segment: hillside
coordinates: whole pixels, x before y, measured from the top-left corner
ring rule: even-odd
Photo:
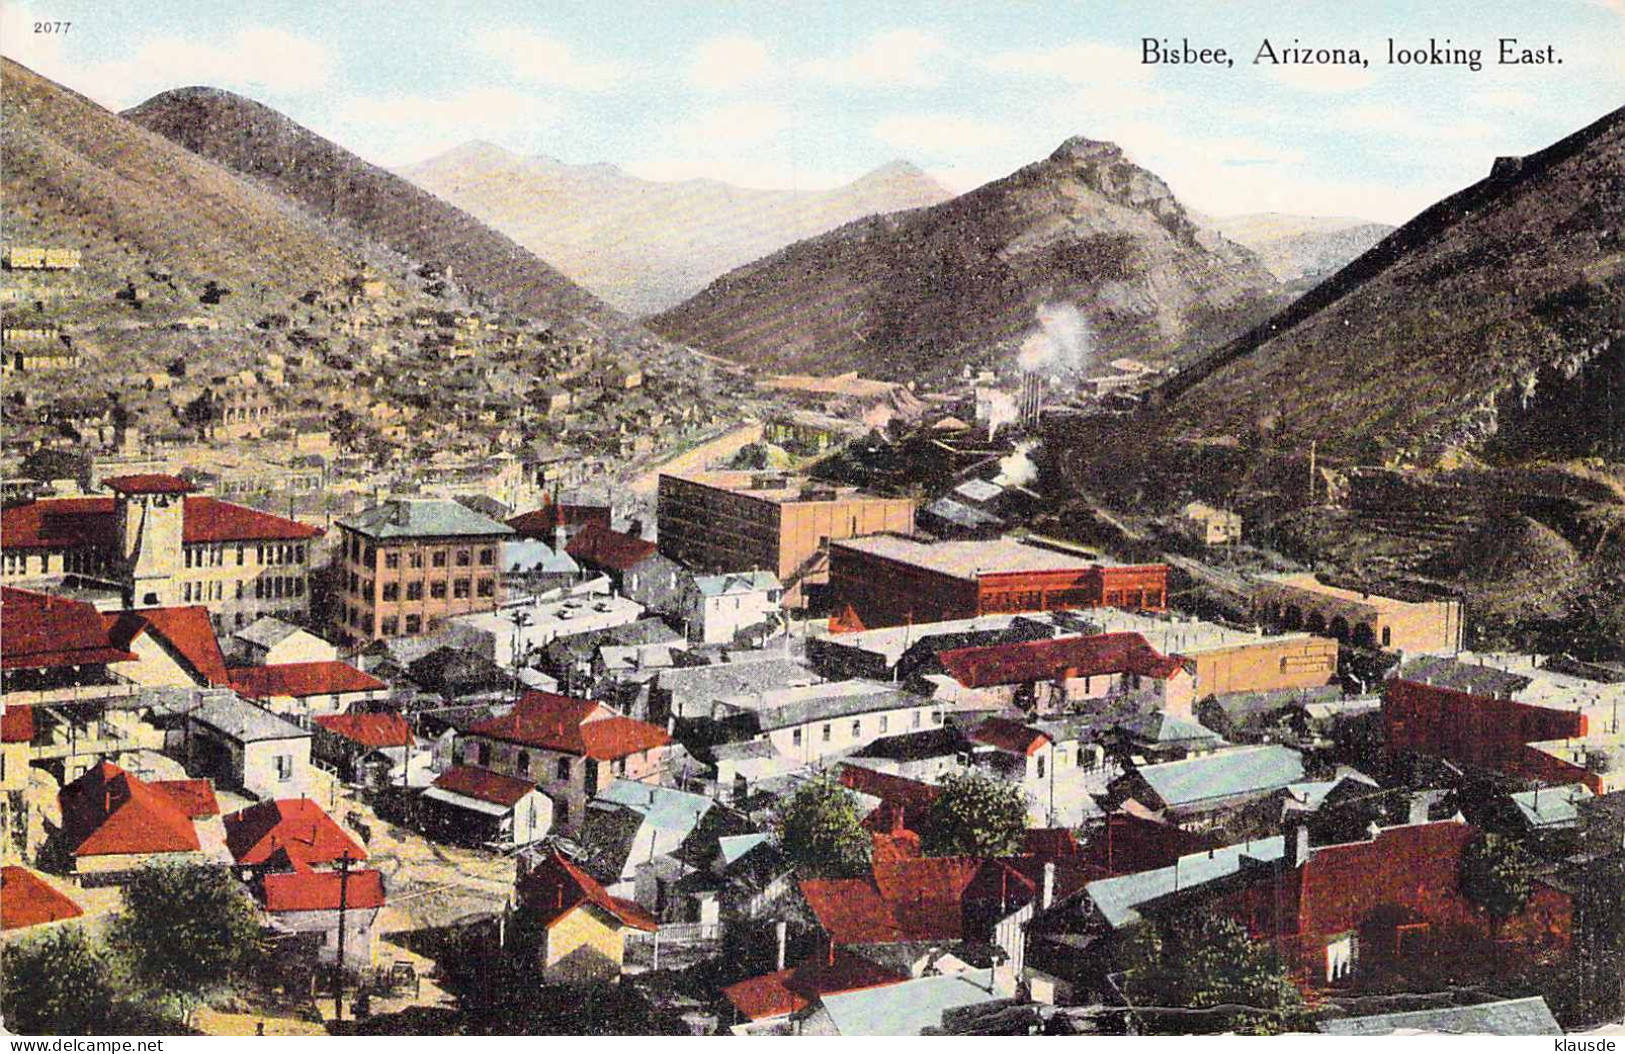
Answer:
[[[1172,381],[1162,428],[1209,436],[1244,433],[1265,421],[1276,442],[1363,455],[1427,461],[1464,449],[1513,456],[1600,453],[1625,458],[1625,346],[1619,339],[1625,296],[1625,190],[1619,159],[1625,155],[1625,110],[1619,110],[1534,155],[1499,160],[1488,177],[1429,208],[1275,317]]]
[[[1302,216],[1278,213],[1259,213],[1220,217],[1208,220],[1207,224],[1229,239],[1253,251],[1272,274],[1283,282],[1314,282],[1331,274],[1369,249],[1395,229],[1390,225],[1343,217]]]
[[[165,92],[124,113],[126,118],[277,192],[314,215],[338,223],[409,258],[446,269],[456,284],[492,306],[564,328],[583,323],[628,336],[634,329],[612,309],[511,240],[409,182],[367,162],[260,103],[217,89],[193,87]]]
[[[86,295],[108,300],[129,281],[149,282],[151,272],[168,276],[159,287],[179,307],[202,312],[197,296],[211,280],[235,291],[212,313],[239,314],[260,302],[281,305],[309,288],[335,284],[356,271],[356,260],[367,255],[366,247],[345,239],[270,192],[257,187],[6,58],[0,66],[6,103],[1,124],[8,245],[48,245],[81,250],[83,265],[74,280]]]
[[[570,165],[549,158],[519,156],[488,143],[471,142],[403,170],[399,174],[510,237],[616,307],[637,316],[671,308],[725,272],[766,255],[794,241],[816,235],[861,217],[939,203],[952,195],[907,162],[893,162],[841,187],[809,192],[744,188],[708,178],[669,182],[641,180],[607,164]]]
[[[1195,224],[1161,179],[1130,162],[1115,144],[1073,138],[1043,160],[943,204],[854,222],[725,275],[690,300],[650,321],[656,331],[716,354],[755,365],[822,372],[856,369],[881,377],[904,378],[953,372],[965,364],[1004,361],[1034,326],[1039,305],[1069,305],[1079,312],[1087,353],[1105,359],[1126,355],[1154,362],[1178,361],[1233,334],[1277,304],[1277,284],[1252,253]]]

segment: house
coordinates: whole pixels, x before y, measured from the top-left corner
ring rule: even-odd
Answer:
[[[780,600],[783,590],[777,577],[767,570],[694,576],[691,580],[683,615],[690,639],[706,644],[731,643],[747,631],[763,641],[783,628]]]
[[[516,883],[516,931],[534,943],[536,960],[546,984],[591,984],[618,979],[622,970],[627,932],[655,932],[657,922],[632,901],[610,896],[587,872],[555,851],[521,855]]]
[[[751,978],[723,988],[721,993],[735,1016],[735,1035],[789,1034],[792,1030],[792,1019],[812,1008],[823,996],[898,983],[909,979],[906,975],[844,949],[835,949],[829,954],[815,954],[796,966]]]
[[[343,967],[356,971],[373,965],[377,920],[387,901],[382,873],[372,869],[362,869],[343,874],[333,871],[297,870],[262,874],[253,888],[273,931],[290,934],[320,934],[316,954],[317,963],[330,966],[339,962],[339,927],[343,924]]]
[[[554,822],[567,831],[577,830],[585,819],[587,803],[619,779],[657,783],[663,775],[670,738],[658,727],[620,715],[605,704],[536,691],[525,692],[509,713],[471,726],[457,744],[461,763],[535,783],[554,801]]]
[[[557,539],[557,532],[563,529],[566,541],[589,527],[610,528],[613,510],[608,506],[556,502],[550,496],[544,498],[543,504],[538,508],[511,518],[506,521],[519,537],[553,544]]]
[[[62,821],[57,840],[70,873],[82,884],[118,883],[126,875],[152,861],[208,862],[195,821],[219,814],[212,790],[193,785],[193,781],[147,783],[112,764],[103,761],[60,790],[58,797]]]
[[[509,670],[524,666],[531,657],[556,639],[629,624],[640,620],[645,610],[637,601],[585,587],[546,599],[538,597],[512,603],[493,611],[452,617],[444,623],[450,645],[474,652]]]
[[[1342,1036],[1384,1036],[1408,1033],[1439,1035],[1562,1036],[1564,1031],[1552,1014],[1544,998],[1537,996],[1469,1005],[1361,1016],[1321,1019],[1316,1028],[1323,1034]]]
[[[553,826],[554,803],[530,781],[507,776],[482,768],[458,765],[443,771],[419,797],[419,816],[427,832],[435,838],[461,844],[513,846],[527,845],[546,836]]]
[[[310,785],[311,732],[229,692],[205,692],[197,702],[182,704],[182,731],[165,746],[167,751],[182,757],[190,771],[202,772],[225,786],[237,788],[257,798],[282,798],[305,791]]]
[[[383,699],[389,688],[383,681],[340,660],[318,661],[238,667],[228,670],[229,684],[236,692],[274,712],[302,720],[325,714],[342,713],[360,704]]]
[[[618,778],[589,802],[577,840],[584,849],[581,865],[612,893],[623,896],[633,896],[640,865],[675,851],[702,821],[715,803],[704,795]],[[634,898],[658,918],[666,897],[652,886],[645,897]]]
[[[1151,713],[1136,714],[1116,722],[1115,730],[1125,752],[1132,755],[1159,761],[1175,761],[1211,753],[1229,745],[1219,736],[1202,725],[1159,710]]]
[[[266,616],[233,633],[231,639],[241,665],[269,665],[331,661],[339,659],[337,646],[297,626],[272,616]]]
[[[34,927],[76,918],[83,916],[83,909],[71,899],[38,874],[21,866],[7,865],[0,869],[0,930],[9,931]]]
[[[944,672],[964,689],[976,691],[993,708],[1012,706],[1049,713],[1120,703],[1132,703],[1189,717],[1195,698],[1195,679],[1179,657],[1162,655],[1137,633],[1109,633],[946,650],[937,657]]]
[[[1229,510],[1216,508],[1203,502],[1190,502],[1182,508],[1177,520],[1177,528],[1187,537],[1198,545],[1207,546],[1235,544],[1240,542],[1242,535],[1242,518],[1239,514]]]
[[[718,701],[776,689],[815,685],[822,678],[796,659],[774,653],[750,652],[735,656],[730,661],[694,666],[679,666],[659,672],[650,684],[649,711],[651,721],[662,721],[673,716],[680,721],[712,719]]]
[[[233,861],[245,875],[285,870],[307,870],[335,865],[344,859],[358,862],[367,859],[367,852],[312,799],[294,798],[264,801],[224,817],[225,841]]]
[[[1298,752],[1282,746],[1270,745],[1239,748],[1177,761],[1133,767],[1112,783],[1107,796],[1116,803],[1135,802],[1141,807],[1187,829],[1198,830],[1221,824],[1231,812],[1305,779],[1302,757]]]
[[[358,777],[358,763],[365,757],[382,761],[391,770],[406,766],[416,739],[405,718],[397,711],[381,711],[320,715],[313,719],[312,757],[316,760],[331,767],[345,779],[355,781]]]
[[[952,1011],[1014,999],[1014,984],[998,984],[998,971],[986,969],[915,978],[894,984],[826,994],[819,998],[819,1004],[801,1023],[800,1034],[812,1036],[865,1036],[884,1037],[938,1034],[944,1030],[944,1015]]]
[[[158,607],[106,615],[109,635],[120,646],[135,655],[135,662],[120,667],[120,674],[141,687],[223,687],[229,684],[228,668],[208,608],[193,605],[180,607]]]
[[[751,738],[768,742],[781,754],[807,764],[859,748],[883,737],[942,726],[944,713],[939,705],[926,697],[885,685],[857,680],[775,689],[721,699],[713,704],[711,721],[727,729],[738,728],[738,734],[727,738]]]

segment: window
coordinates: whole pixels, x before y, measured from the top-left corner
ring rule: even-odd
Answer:
[[[879,718],[879,730],[882,734],[888,731],[889,719],[887,715],[881,715]]]
[[[1352,932],[1331,939],[1326,946],[1326,980],[1332,982],[1344,979],[1351,973],[1357,953],[1357,938]]]
[[[479,564],[483,566],[490,566],[494,564],[495,550],[492,548],[482,548],[479,553]]]
[[[385,554],[385,565],[386,569],[398,569],[400,565],[400,553],[392,551]]]
[[[861,737],[862,733],[862,723],[860,718],[852,722],[851,735],[855,738]]]
[[[421,551],[415,550],[408,554],[408,566],[413,569],[421,569],[423,566],[423,555]]]
[[[382,619],[380,623],[380,633],[385,636],[396,636],[399,632],[399,619],[393,615]]]
[[[569,781],[571,774],[571,767],[569,758],[560,758],[557,764],[556,771],[556,778],[560,781]]]
[[[912,727],[917,729],[922,726],[922,712],[918,710],[915,710],[912,715]]]
[[[447,584],[443,581],[435,581],[430,583],[429,588],[430,597],[433,599],[444,599],[447,595]]]
[[[480,742],[475,744],[472,751],[475,764],[482,767],[488,765],[490,761],[490,745]]]
[[[1387,648],[1391,642],[1391,627],[1383,626],[1381,633],[1381,641],[1382,647]]]
[[[453,593],[454,599],[467,599],[470,595],[470,579],[457,579],[453,584]]]
[[[405,633],[409,635],[416,635],[422,631],[422,618],[418,615],[412,614],[405,617]]]
[[[792,731],[792,744],[796,747],[801,747],[803,740],[803,734],[801,729],[797,728]]]
[[[295,547],[295,562],[302,565],[306,562],[306,546],[302,544]]]
[[[443,550],[436,550],[431,555],[431,563],[434,568],[443,568],[447,566],[447,553]]]
[[[277,755],[274,759],[275,769],[278,782],[291,782],[293,774],[293,757],[289,755]]]
[[[467,567],[471,565],[472,561],[472,552],[468,549],[459,549],[456,553],[456,566],[461,567]]]
[[[382,588],[382,595],[381,599],[385,602],[393,602],[398,601],[399,597],[400,587],[398,583],[392,582],[386,582]]]
[[[374,545],[368,544],[365,548],[362,562],[369,567],[375,566],[376,562],[376,551]]]
[[[1041,780],[1046,777],[1046,759],[1041,755],[1036,758],[1036,777]]]
[[[415,581],[407,584],[406,589],[406,597],[408,601],[421,601],[423,598],[423,581]]]
[[[239,580],[235,584],[235,599],[240,600],[244,599],[245,583]]]
[[[829,722],[822,725],[821,734],[822,741],[826,743],[830,742],[832,737],[832,726]]]
[[[527,751],[521,750],[517,755],[515,765],[516,772],[521,776],[528,775],[530,763],[530,757]]]
[[[491,579],[480,579],[477,583],[477,595],[486,598],[493,597],[495,593],[495,582]]]

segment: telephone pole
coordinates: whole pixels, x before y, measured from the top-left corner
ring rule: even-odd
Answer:
[[[335,1021],[343,1021],[343,998],[346,936],[347,887],[349,875],[353,860],[350,850],[346,849],[337,862],[340,879],[339,889],[337,952],[337,964],[334,987]]]

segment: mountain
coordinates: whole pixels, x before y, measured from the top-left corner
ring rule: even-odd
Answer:
[[[6,104],[0,126],[4,155],[7,244],[53,246],[80,249],[83,264],[75,279],[86,291],[110,296],[132,279],[147,283],[150,271],[168,275],[162,289],[190,290],[190,310],[198,310],[197,293],[211,280],[235,291],[222,305],[227,312],[256,298],[256,291],[282,289],[278,307],[309,288],[335,284],[356,271],[356,259],[367,257],[367,247],[345,239],[269,191],[253,185],[6,58],[0,68]]]
[[[280,194],[313,215],[336,223],[409,258],[448,269],[455,283],[495,307],[566,328],[581,323],[628,335],[634,330],[617,312],[519,245],[464,212],[390,172],[370,164],[265,105],[216,88],[188,87],[162,93],[123,114],[127,119]]]
[[[788,247],[719,278],[697,296],[649,321],[657,332],[727,358],[772,368],[832,372],[854,369],[884,377],[909,378],[1014,356],[1017,343],[1034,332],[1036,311],[1074,308],[1081,316],[1077,343],[1100,359],[1127,355],[1164,364],[1233,334],[1277,304],[1277,284],[1252,253],[1197,225],[1159,177],[1133,164],[1112,144],[1074,137],[1045,159],[940,205],[864,219]]]
[[[1273,213],[1258,213],[1212,218],[1206,223],[1227,238],[1252,250],[1274,276],[1284,282],[1316,281],[1331,274],[1369,249],[1394,230],[1394,226],[1345,217],[1320,217]]]
[[[895,161],[838,188],[813,192],[749,189],[706,178],[671,182],[641,180],[607,164],[573,165],[547,158],[519,156],[488,143],[472,142],[402,170],[399,174],[506,234],[615,306],[637,316],[672,307],[726,271],[771,253],[785,245],[866,216],[934,204],[952,195],[911,163]]]
[[[1625,109],[1620,109],[1533,155],[1497,159],[1489,176],[1427,209],[1276,316],[1175,378],[1166,388],[1163,427],[1211,436],[1243,433],[1266,421],[1277,442],[1427,461],[1458,451],[1490,450],[1507,456],[1602,453],[1625,458],[1625,342],[1620,339],[1625,309],[1625,187],[1619,159],[1625,155]]]

